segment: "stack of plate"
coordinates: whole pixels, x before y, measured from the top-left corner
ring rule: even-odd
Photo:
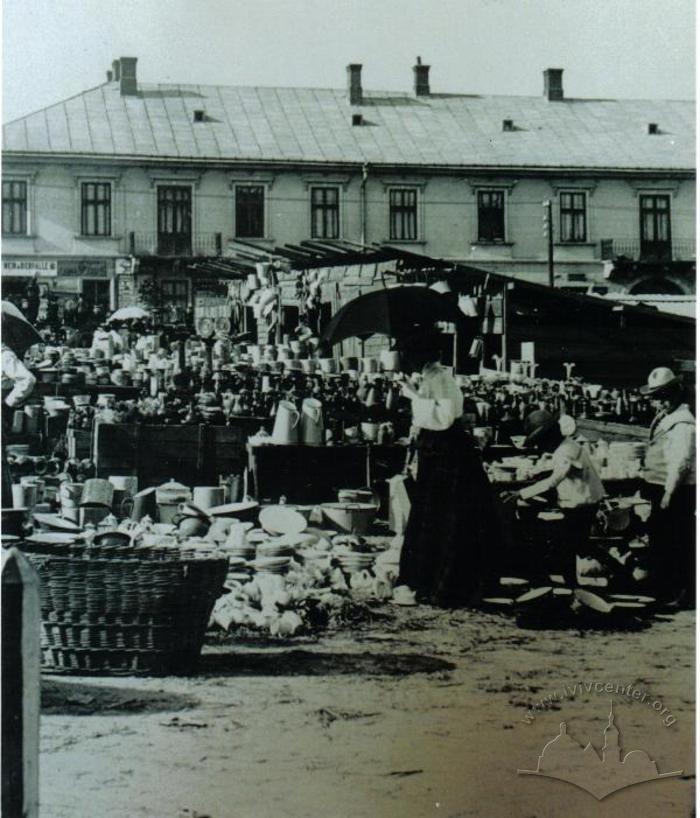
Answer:
[[[241,559],[245,561],[253,559],[256,554],[256,549],[254,545],[247,543],[244,544],[228,546],[225,548],[225,552],[229,557],[231,559]]]
[[[226,582],[231,582],[235,581],[240,582],[247,582],[250,578],[250,572],[247,566],[247,559],[236,557],[229,557],[229,567],[226,579]]]
[[[294,553],[294,548],[288,542],[284,541],[284,538],[280,538],[281,541],[275,540],[270,540],[265,542],[261,542],[257,547],[257,557],[291,557]]]
[[[5,447],[7,456],[16,457],[25,457],[29,455],[30,448],[30,444],[9,444]]]
[[[255,569],[258,574],[284,574],[288,569],[290,561],[290,557],[260,557],[249,564]]]
[[[362,570],[367,570],[373,566],[376,555],[356,552],[348,552],[335,555],[335,558],[338,562],[342,570],[346,573],[352,574]]]
[[[326,551],[320,551],[309,549],[303,552],[303,556],[304,564],[312,567],[327,568],[329,564],[330,557],[330,553]]]

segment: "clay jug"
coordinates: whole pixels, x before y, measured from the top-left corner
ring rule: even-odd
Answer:
[[[272,442],[279,445],[287,445],[299,443],[299,428],[300,414],[292,401],[282,400],[278,403],[272,435]]]
[[[324,438],[324,427],[321,401],[314,398],[307,398],[303,401],[301,413],[301,438],[303,443],[307,445],[322,445]]]

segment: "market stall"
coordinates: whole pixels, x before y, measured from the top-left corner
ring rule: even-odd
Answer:
[[[443,328],[445,364],[455,363],[455,302],[423,287],[395,288],[372,294],[373,311],[342,308],[319,338],[303,319],[286,333],[270,270],[265,266],[248,286],[256,299],[251,309],[262,318],[276,316],[270,332],[240,335],[229,321],[217,331],[218,316],[201,315],[197,334],[139,323],[99,328],[89,348],[48,345],[34,347],[26,359],[40,381],[34,396],[14,414],[7,455],[13,475],[14,509],[3,509],[4,537],[34,555],[46,580],[44,630],[47,667],[73,670],[168,672],[194,664],[208,616],[222,630],[246,628],[267,634],[290,636],[318,628],[357,604],[415,604],[411,590],[396,586],[402,533],[410,501],[411,405],[401,394],[398,353],[388,343],[370,344],[373,334],[391,335],[438,321]],[[653,408],[648,397],[633,388],[588,382],[567,362],[559,378],[536,377],[536,362],[525,359],[507,369],[500,365],[458,377],[464,400],[463,424],[473,433],[495,495],[531,484],[552,470],[551,460],[523,446],[525,418],[535,409],[572,419],[571,437],[581,441],[603,480],[606,496],[591,532],[590,549],[578,555],[575,588],[558,573],[556,553],[563,536],[562,515],[546,496],[535,505],[496,503],[509,536],[483,572],[482,605],[521,616],[555,610],[562,619],[583,609],[596,615],[643,616],[654,609],[653,582],[646,565],[648,504],[639,495],[641,461]],[[201,600],[199,617],[185,648],[175,637],[179,613],[165,596],[166,570],[183,577],[177,597]],[[211,567],[206,591],[189,588],[185,578]],[[128,592],[120,603],[114,594],[120,583]],[[309,278],[309,311],[316,304]],[[147,322],[143,313],[123,320]]]

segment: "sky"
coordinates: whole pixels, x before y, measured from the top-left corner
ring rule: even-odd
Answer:
[[[114,57],[137,56],[139,81],[161,83],[319,87],[345,87],[345,66],[351,62],[363,63],[363,87],[376,90],[409,91],[412,87],[412,67],[418,54],[431,68],[431,89],[447,93],[540,95],[544,67],[563,67],[565,94],[570,97],[607,98],[688,99],[695,96],[695,0],[3,0],[3,121],[9,121],[100,84]]]

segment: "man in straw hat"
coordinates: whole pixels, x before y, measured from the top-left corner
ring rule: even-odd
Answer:
[[[647,384],[639,389],[641,393],[649,396],[657,412],[650,429],[650,436],[643,469],[643,496],[651,502],[651,515],[649,521],[650,558],[649,565],[654,574],[653,578],[660,597],[668,601],[677,601],[690,606],[694,606],[695,549],[695,419],[684,399],[683,386],[672,370],[666,367],[656,367],[649,375]]]

